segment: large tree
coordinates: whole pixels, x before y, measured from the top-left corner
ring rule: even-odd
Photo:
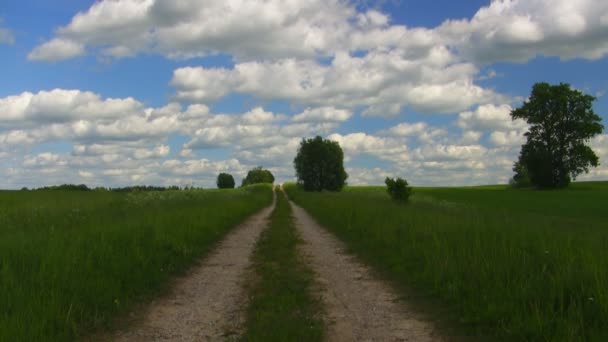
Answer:
[[[219,189],[234,188],[235,186],[235,181],[232,175],[227,173],[220,173],[217,178],[216,184]]]
[[[547,83],[538,83],[533,86],[530,98],[520,107],[511,112],[512,119],[523,119],[530,125],[529,130],[526,134],[527,141],[522,147],[519,158],[513,169],[516,173],[513,180],[518,184],[529,184],[542,188],[558,188],[565,187],[580,174],[589,172],[589,167],[595,167],[599,165],[599,159],[590,147],[586,145],[592,137],[602,133],[604,127],[601,123],[601,117],[595,114],[592,107],[594,97],[571,88],[569,84],[551,85]]]
[[[344,157],[343,151],[338,142],[327,140],[318,136],[311,139],[303,139],[298,150],[297,155],[294,160],[294,165],[299,183],[308,191],[319,191],[323,190],[338,191],[342,189],[348,176],[344,169],[343,162]]]
[[[262,166],[260,166],[248,171],[247,175],[242,181],[242,186],[245,186],[253,184],[264,183],[268,183],[273,184],[275,179],[272,173],[268,170],[262,168]]]

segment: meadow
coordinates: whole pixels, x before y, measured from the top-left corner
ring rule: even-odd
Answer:
[[[229,230],[249,215],[270,204],[272,197],[271,185],[257,185],[235,190],[201,190],[119,193],[104,191],[0,191],[0,341],[73,340],[95,330],[103,330],[109,328],[136,306],[167,289],[171,277],[183,271],[206,252]]]
[[[446,335],[471,337],[482,340],[589,341],[608,341],[608,210],[608,182],[575,183],[568,189],[556,191],[517,190],[501,186],[454,188],[416,188],[408,204],[391,201],[384,187],[347,187],[341,192],[304,192],[293,184],[285,186],[290,197],[345,242],[351,251],[356,254],[394,284],[401,293],[430,317],[437,318]]]

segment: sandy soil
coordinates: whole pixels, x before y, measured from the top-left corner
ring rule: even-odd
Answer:
[[[244,311],[248,304],[243,282],[247,279],[246,273],[250,263],[250,257],[260,233],[267,225],[267,220],[274,206],[274,200],[273,205],[264,209],[251,217],[230,232],[200,264],[196,266],[185,276],[176,281],[170,293],[147,306],[135,323],[125,331],[120,331],[110,340],[125,341],[219,341],[237,337],[244,322]]]
[[[320,294],[325,307],[328,330],[327,335],[329,341],[436,341],[441,339],[430,324],[416,317],[398,297],[390,287],[374,277],[371,271],[352,256],[345,253],[345,248],[342,243],[320,226],[301,208],[291,202],[297,227],[305,243],[302,246],[302,252],[309,261],[317,274]]]

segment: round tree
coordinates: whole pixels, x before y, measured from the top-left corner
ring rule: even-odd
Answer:
[[[268,183],[273,184],[275,179],[272,173],[268,169],[264,169],[260,166],[248,171],[247,175],[242,182],[242,186],[244,186],[261,183]]]
[[[338,191],[342,189],[348,176],[344,169],[343,162],[344,157],[343,151],[338,142],[325,139],[317,135],[315,138],[302,140],[296,156],[294,160],[294,165],[298,182],[308,191],[319,191],[323,190]]]
[[[234,188],[235,187],[235,183],[234,179],[232,175],[227,173],[220,173],[217,178],[217,187],[220,189]]]
[[[600,117],[593,112],[592,104],[595,98],[571,88],[569,84],[550,85],[546,83],[537,83],[533,87],[531,96],[522,106],[512,111],[511,115],[513,119],[523,119],[531,126],[526,134],[527,141],[522,147],[518,160],[515,164],[513,170],[516,174],[513,179],[515,184],[529,184],[542,188],[558,188],[565,187],[580,174],[589,172],[589,167],[595,167],[599,165],[599,159],[590,147],[586,145],[592,137],[602,133],[603,129]]]

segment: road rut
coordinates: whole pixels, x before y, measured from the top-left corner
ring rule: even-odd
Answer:
[[[317,224],[305,210],[290,201],[297,227],[303,240],[302,251],[311,264],[313,269],[317,274],[322,300],[325,307],[328,330],[327,335],[329,341],[436,341],[441,340],[429,323],[414,317],[413,312],[409,311],[392,289],[381,281],[374,278],[370,270],[345,252],[345,246],[328,232]]]
[[[274,207],[276,199],[276,193],[273,204],[250,217],[227,235],[201,263],[200,266],[196,266],[185,276],[177,280],[169,294],[153,302],[144,310],[143,317],[125,331],[120,331],[111,339],[117,341],[222,341],[237,336],[245,318],[243,310],[248,306],[244,285],[247,270],[250,264],[250,258],[259,236],[268,223],[268,218]]]

